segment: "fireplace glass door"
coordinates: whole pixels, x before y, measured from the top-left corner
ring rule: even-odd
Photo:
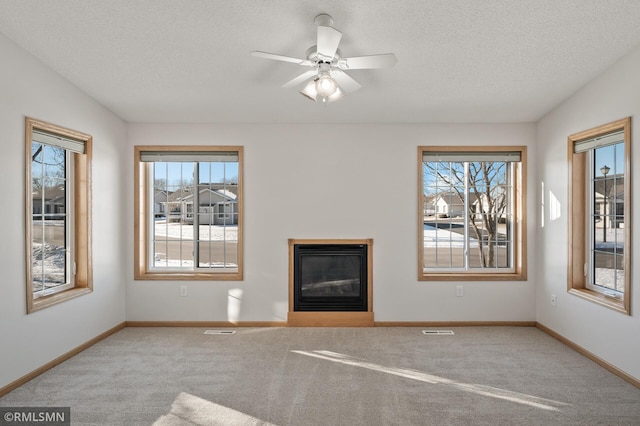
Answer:
[[[299,311],[367,311],[367,246],[356,244],[318,244],[306,245],[294,245],[294,310]]]

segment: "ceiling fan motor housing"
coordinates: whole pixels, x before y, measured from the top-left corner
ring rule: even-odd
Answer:
[[[306,55],[307,59],[312,62],[316,64],[325,63],[329,63],[337,66],[341,58],[341,53],[339,49],[337,49],[335,55],[332,57],[328,57],[321,54],[317,51],[317,45],[315,45],[306,50]]]

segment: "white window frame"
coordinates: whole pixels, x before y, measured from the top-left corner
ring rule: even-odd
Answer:
[[[72,243],[75,233],[73,223],[74,219],[75,203],[73,195],[74,186],[73,182],[74,170],[72,159],[72,152],[65,150],[65,181],[64,185],[65,211],[64,215],[65,241],[65,283],[48,288],[44,288],[38,291],[34,291],[33,296],[34,300],[70,289],[75,286],[75,275],[72,270],[75,268],[75,247]],[[35,216],[39,215],[43,234],[45,234],[45,225],[47,221],[46,215],[52,215],[57,216],[59,212],[47,212],[44,197],[43,197],[41,206],[42,212],[32,214],[32,227],[35,227]],[[44,262],[42,262],[41,271],[37,271],[33,266],[33,260],[31,272],[32,281],[36,281],[38,275],[44,275]],[[44,142],[38,142],[44,145],[61,148],[63,148],[50,141]],[[33,138],[35,143],[38,139],[37,132],[34,132]]]

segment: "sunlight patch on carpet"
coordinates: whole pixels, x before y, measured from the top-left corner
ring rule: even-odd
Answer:
[[[160,417],[154,422],[153,426],[198,425],[226,426],[233,425],[260,426],[276,426],[271,423],[256,418],[236,410],[195,396],[185,392],[181,392],[173,402],[169,413]]]
[[[414,370],[382,366],[365,360],[334,352],[323,350],[306,351],[292,350],[291,352],[307,356],[351,366],[358,367],[432,384],[439,384],[448,385],[464,391],[474,393],[480,395],[504,400],[545,410],[554,411],[561,411],[556,407],[567,406],[568,404],[557,401],[483,385],[462,383],[452,380]]]

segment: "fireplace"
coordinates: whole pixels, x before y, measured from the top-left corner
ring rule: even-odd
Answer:
[[[373,314],[371,310],[371,278],[372,240],[289,240],[290,307],[289,318],[290,325],[324,325],[328,326],[345,325],[373,325]]]

